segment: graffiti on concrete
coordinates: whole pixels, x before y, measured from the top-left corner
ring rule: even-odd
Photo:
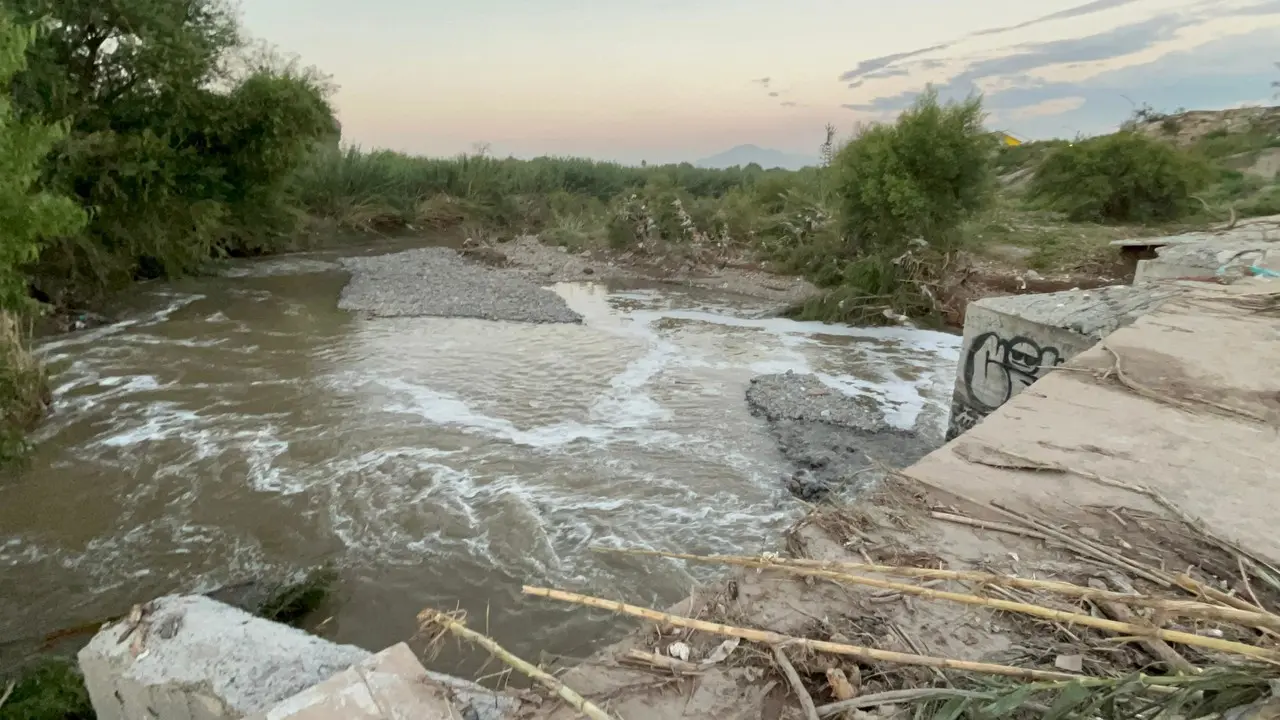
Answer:
[[[984,415],[994,410],[1023,389],[1035,382],[1046,370],[1059,365],[1064,361],[1060,351],[1055,347],[1042,346],[1030,338],[1020,336],[1004,339],[992,331],[976,336],[969,349],[964,363],[963,376],[964,389],[971,408]]]
[[[945,439],[949,441],[959,436],[974,426],[982,419],[983,415],[964,404],[958,397],[952,404],[948,427]]]

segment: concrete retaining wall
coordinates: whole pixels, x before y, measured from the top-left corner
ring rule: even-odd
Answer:
[[[971,303],[966,310],[964,337],[947,434],[947,440],[955,438],[1048,372],[1120,327],[1125,326],[1179,292],[1176,288],[1161,286],[1119,286],[1092,290],[1073,290],[1047,294],[988,298]]]

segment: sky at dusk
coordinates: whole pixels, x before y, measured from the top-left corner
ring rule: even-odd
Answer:
[[[483,141],[498,155],[579,155],[632,163],[695,160],[743,143],[814,155],[829,122],[846,134],[861,122],[890,119],[930,82],[948,99],[983,92],[991,125],[1031,139],[1108,132],[1143,103],[1163,111],[1280,103],[1270,83],[1280,78],[1280,0],[791,0],[451,0],[239,0],[247,31],[331,75],[338,89],[334,99],[348,144],[433,155],[462,153]]]

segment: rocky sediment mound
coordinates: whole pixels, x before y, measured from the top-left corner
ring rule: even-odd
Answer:
[[[416,249],[383,256],[343,258],[342,264],[353,274],[339,301],[339,307],[377,317],[405,317],[428,316],[476,318],[491,320],[538,323],[578,323],[582,319],[560,296],[513,272],[468,262],[451,249],[433,247]]]
[[[886,422],[877,402],[866,396],[851,396],[829,387],[814,375],[789,373],[754,377],[745,395],[751,412],[767,420],[781,451],[798,468],[787,481],[788,490],[801,499],[811,501],[823,500],[834,491],[859,489],[877,479],[880,466],[900,467],[911,464],[934,448],[937,442],[914,431],[895,428]]]

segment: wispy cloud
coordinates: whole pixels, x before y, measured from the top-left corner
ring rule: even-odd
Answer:
[[[1261,15],[1280,14],[1280,0],[1271,0],[1257,4],[1238,8],[1226,8],[1224,14],[1234,16],[1254,16]]]
[[[884,117],[912,104],[926,84],[933,84],[944,99],[958,99],[980,91],[986,108],[1002,123],[1014,121],[1052,133],[1073,132],[1107,123],[1112,127],[1137,104],[1147,102],[1164,111],[1184,107],[1219,107],[1256,97],[1271,86],[1267,75],[1280,75],[1272,66],[1271,50],[1280,38],[1280,0],[1097,0],[1022,23],[976,32],[956,41],[864,61],[847,87],[854,91],[843,109]],[[1151,6],[1161,9],[1142,18],[1139,8]],[[1014,32],[1039,25],[1033,32]]]
[[[1062,114],[1082,107],[1087,101],[1086,97],[1072,96],[1068,97],[1053,98],[1007,111],[1001,116],[1016,120],[1025,120],[1035,118]]]
[[[840,75],[840,81],[850,82],[866,76],[876,71],[906,59],[947,48],[950,44],[940,44],[911,51],[886,55],[861,61],[856,67]]]
[[[1096,0],[1076,7],[1042,16],[1029,21],[1013,25],[988,29],[972,33],[971,37],[993,35],[1026,28],[1050,22],[1083,16],[1108,10],[1136,2],[1139,0]]]

